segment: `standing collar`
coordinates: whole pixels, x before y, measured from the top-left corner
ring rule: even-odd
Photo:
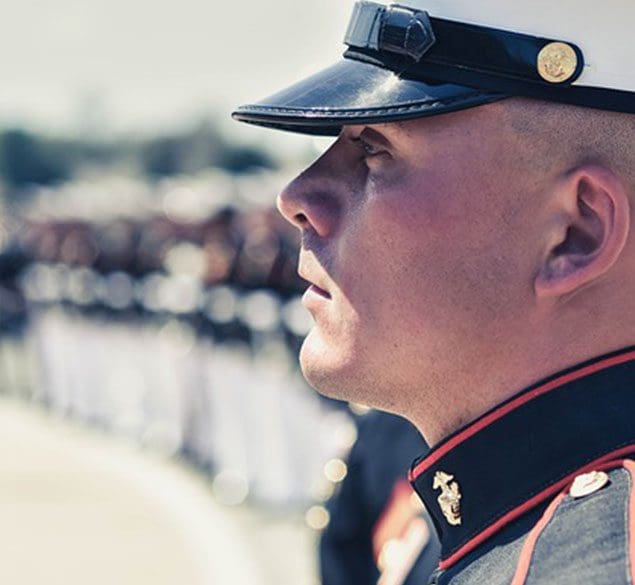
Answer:
[[[635,409],[635,345],[571,368],[533,385],[449,437],[413,464],[409,478],[431,515],[442,543],[441,568],[448,568],[512,521],[537,506],[562,489],[578,474],[602,462],[635,452],[635,425],[632,420]]]

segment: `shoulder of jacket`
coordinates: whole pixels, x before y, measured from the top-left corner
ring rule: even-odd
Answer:
[[[635,463],[625,462],[610,470],[593,472],[579,475],[569,489],[553,500],[541,520],[528,536],[521,555],[520,566],[524,563],[527,567],[526,580],[517,582],[524,583],[586,583],[619,585],[630,583],[627,579],[632,570],[635,559],[629,559],[629,533],[634,533],[631,523],[635,522],[628,510],[634,505],[632,491]]]

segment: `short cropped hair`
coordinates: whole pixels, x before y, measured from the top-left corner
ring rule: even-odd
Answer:
[[[523,98],[511,98],[504,101],[504,108],[510,116],[511,127],[520,135],[536,139],[540,154],[548,158],[545,163],[559,161],[572,167],[586,163],[601,164],[610,168],[617,173],[631,185],[631,192],[635,191],[635,115],[581,107]]]

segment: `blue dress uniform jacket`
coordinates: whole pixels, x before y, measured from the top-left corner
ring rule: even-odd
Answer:
[[[413,464],[410,480],[430,513],[442,542],[441,563],[429,582],[438,585],[620,585],[635,584],[635,462],[635,346],[574,367],[529,388],[451,436]]]

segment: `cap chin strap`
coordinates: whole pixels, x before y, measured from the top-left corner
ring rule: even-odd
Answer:
[[[377,3],[362,1],[355,4],[345,37],[345,44],[352,46],[407,56],[417,61],[437,42],[427,12],[397,5],[386,7]]]

